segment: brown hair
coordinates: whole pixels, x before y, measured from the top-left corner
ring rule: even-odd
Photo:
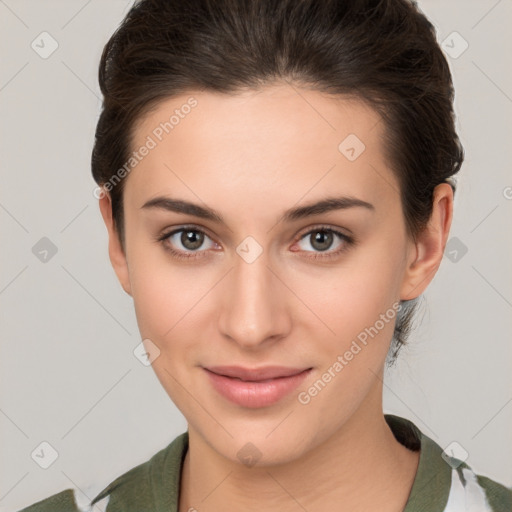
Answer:
[[[455,183],[449,178],[459,171],[464,157],[464,151],[455,130],[455,118],[452,105],[454,94],[449,66],[436,40],[435,30],[413,0],[140,0],[135,3],[104,48],[99,67],[99,84],[104,97],[103,107],[97,126],[92,157],[92,175],[100,187],[128,162],[134,126],[147,112],[162,100],[194,90],[208,90],[231,94],[248,89],[256,89],[279,80],[286,80],[303,87],[338,95],[346,95],[364,100],[379,113],[384,123],[386,156],[400,184],[401,202],[408,233],[414,240],[431,217],[433,192],[436,185],[447,181],[455,192]],[[388,364],[392,364],[410,332],[418,298],[400,303],[402,307],[398,314]],[[123,201],[123,179],[110,192],[114,221],[124,248]]]

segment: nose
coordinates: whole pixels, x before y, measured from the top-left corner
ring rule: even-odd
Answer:
[[[276,277],[277,272],[272,267],[264,251],[255,261],[249,262],[242,257],[236,255],[234,259],[234,267],[224,281],[224,285],[220,291],[221,297],[220,302],[219,329],[222,335],[246,349],[259,349],[287,336],[291,329],[290,292],[283,283],[281,278]]]

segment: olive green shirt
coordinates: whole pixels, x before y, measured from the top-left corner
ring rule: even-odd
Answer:
[[[466,463],[447,455],[440,446],[418,429],[410,420],[386,413],[385,418],[398,441],[413,451],[421,450],[418,468],[404,512],[512,512],[512,489],[484,476],[476,475]],[[96,504],[107,512],[178,512],[181,469],[188,446],[188,432],[184,432],[147,461],[131,469],[117,478],[99,493],[89,504],[79,504],[77,489],[67,489],[25,508],[18,512],[88,512]]]

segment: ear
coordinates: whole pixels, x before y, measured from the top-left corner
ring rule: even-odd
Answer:
[[[401,289],[401,300],[409,300],[418,297],[427,287],[432,280],[440,265],[450,230],[453,212],[453,190],[447,182],[435,186],[433,197],[433,207],[431,217],[425,229],[418,236],[416,242],[411,242],[413,246],[405,271]]]
[[[109,245],[108,247],[110,260],[116,274],[125,292],[131,296],[131,289],[128,265],[124,250],[123,250],[113,218],[112,213],[112,205],[109,193],[104,190],[103,189],[99,199],[100,211],[108,231],[109,241]]]

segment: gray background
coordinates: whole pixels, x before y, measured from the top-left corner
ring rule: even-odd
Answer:
[[[0,511],[13,511],[68,487],[79,486],[90,499],[118,475],[155,454],[186,428],[186,422],[167,396],[152,371],[132,355],[140,341],[132,301],[119,284],[108,260],[106,230],[100,215],[89,165],[94,131],[101,104],[96,72],[102,48],[132,3],[125,1],[44,1],[0,0],[1,67],[0,72],[0,147],[2,179],[0,202],[2,245],[0,267],[1,355],[0,362],[0,416],[1,442]],[[395,369],[386,375],[384,411],[405,416],[443,447],[455,441],[468,452],[467,462],[477,471],[512,487],[512,336],[512,239],[510,235],[512,204],[511,146],[512,80],[510,64],[512,4],[510,0],[422,1],[418,4],[436,25],[455,79],[457,125],[467,156],[459,177],[448,250],[437,275],[425,295],[423,319]],[[59,456],[48,469],[42,469],[30,455],[45,440],[57,450]],[[44,59],[30,45],[45,30],[59,43],[56,52]],[[44,263],[33,253],[49,242],[41,238],[47,237],[58,251]],[[467,50],[455,58],[463,47],[455,31],[469,44]],[[51,48],[48,38],[43,48]]]

